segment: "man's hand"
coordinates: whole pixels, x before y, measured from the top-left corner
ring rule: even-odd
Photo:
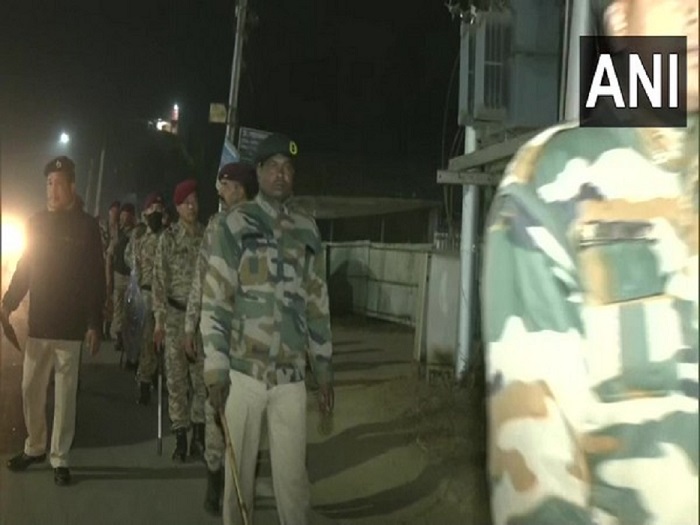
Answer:
[[[185,353],[188,361],[192,363],[196,361],[196,357],[197,351],[196,351],[194,335],[195,334],[185,333],[184,346]]]
[[[157,353],[163,345],[165,338],[165,332],[164,328],[160,327],[156,327],[154,331],[153,337],[153,341],[155,345],[156,351]]]
[[[89,350],[91,355],[94,356],[99,352],[101,341],[99,330],[95,329],[89,329],[86,333],[85,342]]]
[[[225,381],[218,382],[212,385],[208,388],[208,400],[214,410],[217,414],[224,409],[229,393],[230,381],[227,376]]]
[[[329,383],[330,384],[320,385],[319,388],[319,409],[321,413],[327,415],[333,413],[334,403],[334,393],[333,386]]]

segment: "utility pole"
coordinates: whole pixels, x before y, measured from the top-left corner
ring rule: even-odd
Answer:
[[[90,158],[90,164],[88,174],[88,178],[87,185],[85,193],[85,209],[89,211],[90,208],[92,187],[94,172],[94,158]]]
[[[103,176],[104,168],[105,146],[103,145],[100,156],[99,172],[98,176],[97,189],[95,198],[95,202],[94,215],[97,216],[99,215],[100,202],[102,185]]]
[[[226,137],[232,145],[235,143],[235,137],[238,124],[238,98],[240,79],[240,75],[244,37],[248,0],[238,0],[236,8],[236,28],[231,77],[228,105],[228,113],[226,133]]]

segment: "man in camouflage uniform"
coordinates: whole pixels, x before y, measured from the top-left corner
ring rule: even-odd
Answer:
[[[118,235],[120,209],[121,205],[119,201],[113,201],[110,206],[108,212],[107,222],[101,221],[99,223],[103,249],[105,265],[106,291],[106,301],[104,309],[104,320],[103,335],[105,339],[109,339],[111,332],[111,324],[113,316],[113,290],[114,286],[113,279],[113,256],[114,248]]]
[[[698,118],[697,60],[698,4],[690,0],[612,0],[605,9],[606,31],[612,35],[687,35],[689,48],[688,95],[689,125],[687,129],[621,128],[583,128],[574,123],[556,126],[535,137],[518,152],[507,169],[491,211],[484,265],[484,328],[489,399],[489,464],[494,524],[571,525],[687,525],[698,523]]]
[[[319,405],[323,414],[331,413],[333,406],[331,331],[323,249],[318,229],[312,217],[289,209],[288,200],[292,192],[297,145],[284,135],[272,135],[261,143],[257,155],[257,172],[260,191],[254,200],[236,206],[220,223],[212,238],[203,289],[201,327],[205,353],[205,377],[212,406],[217,411],[223,410],[235,453],[242,494],[248,509],[253,510],[255,472],[263,413],[267,416],[273,483],[280,523],[284,525],[303,525],[308,523],[309,489],[306,467],[306,406],[305,369],[307,352],[319,386]],[[227,465],[223,503],[224,524],[237,523],[238,515],[231,465]]]
[[[141,346],[138,367],[136,376],[139,384],[139,391],[138,404],[147,405],[150,400],[150,390],[157,368],[157,357],[155,351],[153,339],[154,333],[154,323],[152,291],[156,251],[162,232],[163,197],[157,193],[152,193],[145,199],[143,214],[143,221],[146,226],[135,229],[125,251],[125,261],[136,271],[145,309],[145,316],[141,340]]]
[[[185,344],[185,316],[188,296],[192,285],[204,228],[198,221],[198,205],[195,180],[182,181],[176,188],[173,197],[179,218],[165,233],[159,241],[156,255],[153,297],[155,320],[154,340],[158,348],[165,342],[165,367],[167,384],[169,417],[176,437],[176,446],[172,458],[185,462],[187,455],[187,431],[192,425],[192,437],[189,454],[193,457],[202,457],[204,450],[204,405],[206,394],[203,377],[203,354],[199,343],[188,349]]]
[[[115,340],[115,350],[124,351],[122,332],[125,321],[125,297],[131,270],[128,262],[125,258],[125,250],[135,226],[135,206],[130,203],[123,203],[120,209],[118,234],[114,242],[111,254],[112,258],[113,281],[113,313],[110,336]]]
[[[190,352],[195,352],[195,338],[201,338],[198,328],[201,310],[202,286],[207,264],[211,239],[220,220],[236,205],[252,198],[257,192],[257,183],[254,169],[250,166],[240,163],[229,163],[222,167],[217,177],[216,188],[221,204],[221,210],[211,218],[205,231],[198,258],[196,274],[189,294],[185,322],[185,343]],[[205,448],[204,457],[208,471],[208,480],[204,506],[205,510],[212,515],[220,515],[220,503],[223,484],[223,461],[225,446],[224,438],[218,416],[207,399],[205,403]]]

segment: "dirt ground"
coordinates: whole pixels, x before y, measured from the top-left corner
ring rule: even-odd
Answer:
[[[417,396],[417,404],[406,411],[404,416],[415,434],[416,444],[422,449],[430,463],[436,465],[440,472],[441,482],[432,502],[415,518],[426,517],[425,523],[453,523],[486,525],[491,523],[487,489],[485,436],[486,428],[485,415],[483,411],[483,391],[475,384],[454,385],[447,382],[434,382],[430,384],[416,378],[406,378],[390,385],[400,391],[397,395],[412,393]],[[414,519],[397,522],[408,525],[418,522]]]
[[[351,490],[367,497],[363,500],[357,498],[355,504],[382,508],[376,495],[381,492],[388,499],[393,498],[386,488],[395,488],[393,505],[387,502],[383,504],[385,509],[396,507],[392,512],[355,519],[347,523],[370,525],[466,524],[487,525],[491,524],[485,469],[486,459],[483,367],[472,367],[462,383],[457,385],[449,376],[441,376],[426,382],[425,371],[409,359],[405,367],[394,367],[396,373],[382,382],[349,390],[340,390],[337,397],[353,404],[359,420],[354,421],[343,402],[338,403],[336,420],[346,427],[333,429],[334,436],[349,428],[359,428],[360,420],[381,422],[385,426],[374,429],[375,433],[387,432],[404,436],[401,446],[402,454],[398,454],[399,446],[393,447],[394,461],[389,460],[390,451],[372,456],[371,463],[384,466],[366,470],[368,475],[357,474],[353,480],[337,484],[335,495],[332,488],[323,483],[314,484],[314,500],[336,500]],[[344,330],[350,333],[364,332],[366,337],[381,336],[387,338],[377,343],[387,351],[404,341],[412,341],[412,330],[387,323],[354,321],[335,322],[334,331],[342,344]],[[323,438],[310,436],[310,442]]]

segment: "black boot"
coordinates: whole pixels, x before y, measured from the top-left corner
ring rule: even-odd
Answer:
[[[151,384],[148,382],[139,382],[139,397],[137,403],[141,405],[146,406],[149,404],[151,395]]]
[[[205,426],[202,422],[193,424],[192,437],[190,444],[189,454],[192,459],[203,459],[204,452],[205,448]]]
[[[187,429],[183,428],[175,430],[176,440],[176,447],[172,455],[172,459],[178,461],[185,463],[187,454]]]
[[[224,483],[223,476],[223,469],[221,469],[214,471],[207,470],[207,486],[204,504],[204,508],[207,513],[213,516],[221,516],[221,509],[220,502]]]

